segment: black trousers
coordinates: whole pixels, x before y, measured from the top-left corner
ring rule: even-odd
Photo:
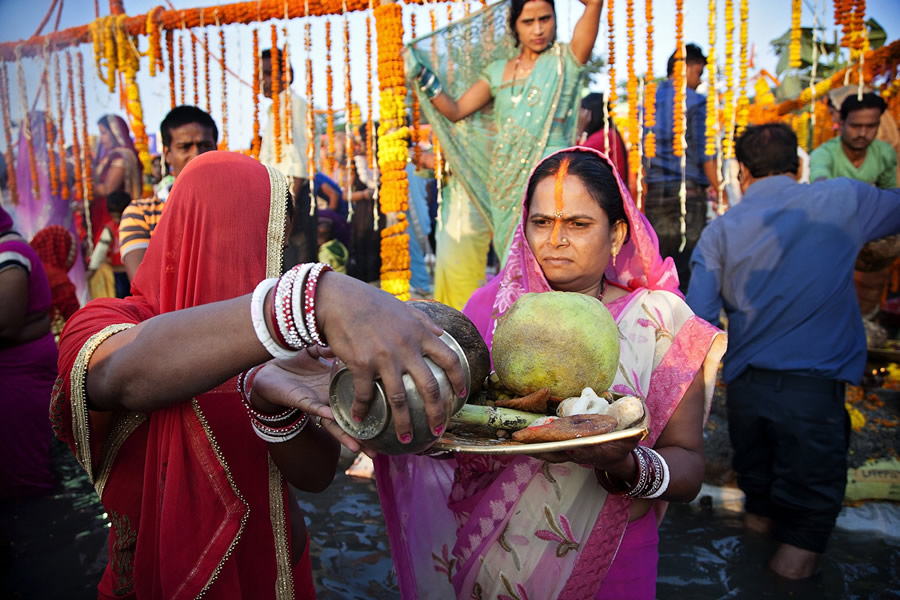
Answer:
[[[738,485],[746,495],[746,511],[775,520],[774,537],[779,541],[819,553],[824,551],[843,501],[846,483],[850,422],[844,404],[845,383],[836,380],[751,368],[727,386],[729,433],[734,451],[733,466],[738,475]]]
[[[693,251],[706,224],[707,201],[705,189],[697,184],[688,181],[686,197],[685,234],[686,243],[684,249],[679,251],[681,242],[680,221],[680,203],[679,199],[680,183],[648,184],[648,189],[644,201],[644,211],[658,237],[660,254],[664,257],[673,257],[678,274],[680,291],[687,293],[690,277],[690,261]]]

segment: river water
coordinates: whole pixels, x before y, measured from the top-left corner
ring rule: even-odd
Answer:
[[[836,529],[818,574],[808,581],[793,584],[778,580],[763,567],[774,546],[769,540],[742,534],[739,512],[709,506],[713,502],[700,502],[689,505],[671,505],[662,526],[657,594],[660,599],[787,598],[802,600],[900,598],[900,538],[884,535],[884,531],[900,537],[900,529],[887,525],[871,526],[872,518],[843,519],[851,529]],[[0,544],[0,597],[15,599],[96,599],[96,585],[106,561],[105,550],[107,520],[85,476],[66,448],[54,447],[54,456],[61,482],[53,494],[28,502],[0,504],[0,535],[11,542]],[[320,600],[383,600],[399,599],[374,481],[340,474],[323,494],[300,494],[299,501],[306,514],[311,536],[312,565]],[[898,506],[889,506],[887,511],[899,514]]]

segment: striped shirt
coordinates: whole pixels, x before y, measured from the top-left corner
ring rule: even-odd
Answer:
[[[168,196],[172,182],[168,182],[164,179],[157,194],[151,198],[133,200],[122,214],[118,232],[121,257],[134,250],[147,248],[154,231],[162,216],[165,200]]]

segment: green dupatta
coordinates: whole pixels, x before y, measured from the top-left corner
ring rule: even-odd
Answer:
[[[527,79],[501,83],[503,64],[520,53],[508,28],[509,2],[501,1],[409,43],[405,55],[407,72],[410,76],[417,71],[416,63],[425,65],[437,75],[447,93],[457,99],[481,78],[489,82],[494,99],[486,107],[455,124],[445,118],[411,81],[410,86],[419,97],[421,108],[437,137],[448,165],[492,230],[495,250],[504,263],[521,213],[520,204],[530,172],[541,158],[574,142],[579,92],[583,84],[584,67],[577,62],[567,44],[556,42],[540,56]]]

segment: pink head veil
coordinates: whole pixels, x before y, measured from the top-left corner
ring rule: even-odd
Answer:
[[[644,215],[638,210],[613,162],[605,154],[593,149],[579,146],[561,150],[544,158],[535,168],[529,178],[529,187],[535,171],[543,162],[554,156],[564,153],[580,153],[592,155],[603,161],[611,170],[616,179],[628,222],[630,235],[617,257],[615,267],[611,262],[604,272],[608,280],[632,289],[666,290],[682,296],[678,288],[679,282],[673,260],[669,257],[663,259],[659,253],[657,236]],[[475,292],[466,305],[463,311],[475,324],[490,347],[496,320],[524,293],[552,291],[525,237],[524,224],[527,219],[527,197],[522,199],[522,216],[515,232],[505,267],[492,281]]]

